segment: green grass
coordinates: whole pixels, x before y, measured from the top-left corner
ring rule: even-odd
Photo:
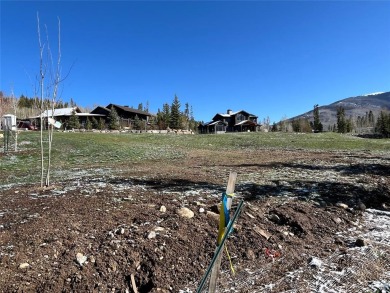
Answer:
[[[53,142],[52,167],[53,171],[57,171],[57,176],[63,172],[71,172],[77,170],[100,168],[108,168],[115,169],[121,166],[126,166],[130,168],[132,164],[140,162],[150,162],[171,160],[179,160],[185,158],[191,150],[209,150],[230,151],[250,149],[251,150],[268,148],[283,149],[298,149],[340,151],[369,151],[381,153],[390,151],[390,139],[363,139],[348,135],[342,135],[335,133],[301,134],[291,133],[238,133],[214,135],[181,135],[149,134],[113,134],[91,133],[55,133]],[[20,152],[14,153],[10,152],[0,157],[1,184],[8,184],[20,182],[38,182],[40,174],[40,155],[39,132],[21,132],[19,136]]]

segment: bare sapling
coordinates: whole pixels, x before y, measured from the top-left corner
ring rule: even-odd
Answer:
[[[41,157],[41,187],[50,185],[50,180],[52,157],[52,146],[54,130],[54,118],[55,106],[58,101],[59,95],[59,84],[66,79],[61,79],[61,25],[59,17],[58,20],[58,49],[56,66],[54,66],[52,55],[50,48],[47,28],[45,25],[46,31],[46,46],[42,43],[40,29],[40,22],[39,15],[37,12],[38,33],[38,37],[40,57],[39,84],[39,107],[42,114],[40,116],[40,135]],[[47,149],[45,149],[43,132],[45,127],[44,127],[47,122]],[[46,86],[46,91],[44,90],[47,70],[51,77]],[[45,51],[47,55],[46,59],[44,61],[44,55]],[[45,168],[45,154],[46,156],[46,171]]]

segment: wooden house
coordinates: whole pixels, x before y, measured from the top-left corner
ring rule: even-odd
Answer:
[[[199,125],[198,129],[200,133],[214,133],[237,132],[252,132],[260,130],[260,126],[257,122],[257,116],[243,110],[235,112],[231,110],[227,110],[227,113],[217,114],[212,118],[212,121],[205,123]]]
[[[127,106],[122,106],[114,104],[110,104],[105,107],[97,106],[92,112],[91,110],[91,114],[98,114],[103,115],[106,117],[106,121],[112,109],[115,109],[120,119],[120,123],[122,127],[128,127],[132,128],[136,119],[139,119],[140,121],[148,123],[150,118],[153,115],[147,112],[131,108]]]

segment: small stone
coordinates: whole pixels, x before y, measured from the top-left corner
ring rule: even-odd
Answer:
[[[344,209],[348,209],[348,205],[340,202],[339,202],[335,204],[337,205],[336,206]]]
[[[150,239],[156,238],[157,235],[155,231],[151,231],[148,235],[147,238]]]
[[[190,220],[190,218],[194,217],[194,212],[189,209],[185,207],[182,208],[177,210],[177,213],[182,217],[189,218]]]
[[[357,238],[355,244],[356,246],[361,247],[365,246],[367,245],[367,241],[365,239],[361,238]]]
[[[252,260],[256,259],[256,256],[253,250],[249,248],[246,250],[246,255],[247,259]]]
[[[76,259],[79,265],[81,266],[86,262],[87,258],[87,256],[85,256],[81,253],[77,253],[76,255]]]
[[[90,256],[90,262],[95,263],[96,261],[95,257],[94,256]]]
[[[206,214],[207,217],[216,221],[219,222],[219,218],[220,218],[219,214],[215,213],[211,211],[207,211]]]
[[[205,209],[204,208],[200,208],[199,211],[200,213],[204,213],[205,211]]]
[[[166,230],[162,227],[158,226],[154,229],[154,231],[159,232]]]
[[[315,257],[311,257],[309,260],[309,265],[313,268],[319,268],[321,267],[323,262],[320,259]]]
[[[342,221],[339,217],[335,217],[331,219],[337,224],[340,224]]]
[[[280,221],[280,217],[278,215],[274,214],[270,214],[268,217],[268,219],[272,221],[272,222],[279,223]]]
[[[27,263],[23,263],[19,265],[19,269],[24,269],[29,267],[30,265]]]
[[[160,208],[160,212],[165,213],[167,209],[166,208],[163,204]]]

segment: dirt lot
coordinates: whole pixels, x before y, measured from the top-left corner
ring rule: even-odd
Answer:
[[[28,185],[10,186],[1,190],[0,219],[0,292],[135,292],[132,282],[133,276],[137,292],[195,292],[212,258],[216,245],[218,222],[215,213],[230,172],[237,172],[236,196],[233,200],[233,211],[242,198],[245,203],[236,225],[226,244],[236,274],[231,273],[227,255],[224,250],[218,292],[375,292],[385,292],[390,280],[390,242],[385,233],[390,226],[390,156],[386,154],[306,151],[300,150],[269,150],[265,149],[222,154],[216,151],[193,153],[185,159],[160,162],[153,164],[119,165],[117,170],[104,169],[98,175],[95,170],[73,170],[73,179],[55,183],[49,188]],[[193,218],[181,217],[177,211],[184,206],[194,212]]]

